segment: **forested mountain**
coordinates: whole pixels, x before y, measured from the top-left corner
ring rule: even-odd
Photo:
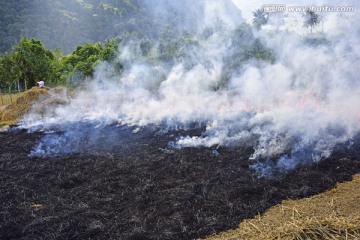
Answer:
[[[186,0],[182,1],[166,0],[66,0],[0,0],[0,53],[10,51],[12,46],[18,43],[21,36],[38,39],[49,49],[60,48],[65,55],[75,50],[76,46],[92,42],[103,41],[120,35],[129,34],[148,38],[159,37],[163,34],[175,34],[197,30],[205,25],[206,21],[218,21],[217,16],[209,14],[205,16],[204,11],[211,12],[222,11],[231,12],[231,17],[241,19],[241,15],[238,9],[229,1],[221,5],[224,9],[211,9],[211,4],[205,5],[206,1],[202,0],[194,1]]]
[[[69,53],[75,50],[76,46],[90,42],[103,41],[106,39],[115,37],[124,33],[137,31],[140,27],[145,29],[146,15],[139,7],[139,0],[110,0],[106,1],[90,0],[1,0],[0,15],[0,52],[10,51],[12,46],[18,43],[21,36],[38,39],[42,41],[46,48],[52,49],[61,48],[64,53]]]

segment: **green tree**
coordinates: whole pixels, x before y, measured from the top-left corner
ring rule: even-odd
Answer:
[[[118,45],[108,44],[102,49],[101,53],[100,51],[100,56],[102,60],[109,62],[114,61],[117,55],[117,51]]]
[[[0,57],[0,89],[6,89],[11,88],[15,89],[14,84],[20,91],[19,81],[21,73],[19,68],[14,61],[13,56],[12,54],[7,53],[1,56]]]
[[[312,34],[313,28],[313,27],[320,23],[320,18],[318,14],[313,11],[309,10],[307,10],[304,16],[304,26],[308,28],[309,26]]]
[[[53,85],[65,85],[66,83],[67,78],[68,74],[64,74],[66,68],[65,67],[65,60],[64,62],[65,56],[63,56],[61,49],[54,49],[53,52],[55,58],[53,62],[54,66],[54,74],[51,83]],[[68,71],[65,72],[68,73]]]
[[[259,9],[253,12],[254,19],[253,17],[253,24],[255,28],[260,29],[261,29],[261,26],[267,24],[269,16],[267,12],[266,14],[263,9]]]
[[[107,40],[105,44],[99,42],[86,44],[83,46],[78,46],[74,52],[66,56],[61,58],[60,62],[58,63],[57,74],[59,77],[61,83],[68,83],[73,86],[80,84],[85,78],[89,77],[93,77],[94,72],[97,65],[100,61],[105,61],[113,64],[113,66],[116,70],[116,72],[121,72],[122,67],[116,58],[118,51],[119,42],[122,39],[118,38]]]
[[[45,49],[40,40],[30,39],[23,37],[18,45],[14,47],[15,51],[13,56],[15,64],[19,67],[20,71],[20,78],[19,76],[20,84],[24,85],[26,90],[29,87],[35,86],[37,81],[41,80],[50,81],[53,76],[54,78],[54,54],[49,50]]]
[[[275,61],[274,55],[273,55],[272,51],[264,46],[259,39],[255,39],[253,42],[253,44],[245,49],[243,56],[243,60],[248,61],[246,60],[252,59],[256,59],[260,61],[264,61],[272,63]]]
[[[102,50],[102,46],[101,43],[96,42],[98,43],[89,43],[83,46],[79,46],[74,52],[73,54],[77,55],[79,57],[79,61],[77,62],[75,66],[75,70],[78,71],[82,72],[85,76],[86,77],[92,77],[96,64],[100,58],[100,54]]]

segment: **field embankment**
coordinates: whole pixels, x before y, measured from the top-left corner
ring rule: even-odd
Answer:
[[[68,93],[66,89],[62,87],[52,88],[54,89],[34,87],[29,90],[25,92],[14,95],[12,95],[10,104],[0,106],[0,126],[10,125],[17,124],[25,114],[32,110],[37,113],[41,113],[42,109],[46,106],[53,106],[61,104],[65,104],[68,100]],[[11,98],[8,94],[7,96],[2,96],[5,98]],[[46,114],[44,111],[42,114]]]
[[[28,112],[33,104],[38,100],[40,96],[48,93],[48,89],[33,87],[33,88],[23,93],[21,93],[12,96],[8,95],[2,97],[10,104],[1,106],[0,111],[0,125],[12,124],[16,124],[22,116]]]
[[[241,222],[237,229],[232,230],[207,238],[207,240],[216,240],[247,239],[251,240],[290,239],[298,240],[313,239],[354,239],[360,239],[360,191],[358,190],[360,185],[360,174],[356,174],[350,182],[339,183],[332,189],[323,193],[307,198],[292,200],[285,200],[280,204],[271,208],[263,214],[252,219],[248,219]]]

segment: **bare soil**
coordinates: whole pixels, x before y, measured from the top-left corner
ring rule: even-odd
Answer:
[[[172,149],[168,148],[168,142],[175,139],[182,132],[171,132],[160,134],[151,129],[144,129],[137,133],[133,133],[131,128],[108,126],[98,131],[100,140],[109,138],[118,144],[109,149],[94,146],[90,149],[83,148],[65,156],[51,157],[29,157],[29,153],[39,140],[46,133],[40,132],[29,133],[25,130],[13,128],[0,134],[0,239],[167,239],[191,239],[203,237],[225,230],[236,228],[241,221],[253,217],[286,199],[304,198],[332,188],[336,183],[351,180],[352,175],[360,172],[360,143],[359,138],[349,147],[339,146],[328,160],[309,166],[303,166],[279,178],[266,179],[257,177],[253,170],[248,167],[251,163],[248,159],[254,149],[250,147],[217,148],[218,154],[213,154],[213,149],[205,148],[194,148]],[[196,136],[201,130],[193,130],[189,133]]]

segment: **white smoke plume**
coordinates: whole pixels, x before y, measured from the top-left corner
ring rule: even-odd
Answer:
[[[240,26],[239,17],[223,29],[212,32],[208,38],[198,39],[200,44],[186,48],[183,55],[172,64],[160,63],[156,64],[136,59],[133,54],[135,42],[120,49],[119,57],[126,69],[120,77],[114,76],[106,64],[99,64],[93,82],[88,84],[87,89],[77,93],[70,104],[51,110],[52,114],[44,117],[31,112],[22,122],[22,127],[33,130],[50,129],[59,124],[64,126],[80,122],[96,122],[96,126],[105,126],[111,124],[126,125],[140,127],[155,125],[165,129],[187,128],[196,122],[199,126],[205,126],[204,132],[199,136],[183,136],[168,144],[175,148],[190,147],[209,147],[250,145],[254,147],[254,152],[251,158],[254,162],[253,168],[261,175],[269,175],[274,168],[283,171],[291,170],[300,165],[323,160],[329,157],[336,145],[348,142],[360,131],[360,80],[357,68],[360,64],[360,17],[357,6],[352,2],[356,12],[324,14],[319,27],[314,33],[294,31],[300,26],[271,27],[266,26],[261,30],[252,29],[251,33],[256,40],[270,50],[274,59],[269,61],[252,58],[239,60],[236,56],[247,55],[241,48],[249,43],[245,35],[233,35]],[[201,21],[206,20],[209,27],[217,5],[224,1],[207,1],[202,11]],[[47,140],[38,144],[31,154],[50,155],[45,145],[52,141]],[[226,8],[222,6],[219,18],[228,23],[234,14],[226,15]],[[65,135],[67,141],[75,136]],[[322,40],[318,45],[311,42]],[[56,148],[56,143],[49,147]],[[194,21],[194,14],[190,19]]]

